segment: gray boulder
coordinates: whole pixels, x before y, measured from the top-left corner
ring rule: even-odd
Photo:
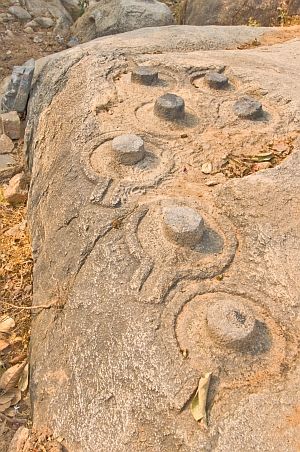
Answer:
[[[61,2],[64,7],[68,12],[72,18],[74,22],[78,19],[80,7],[78,5],[78,0],[61,0]]]
[[[27,103],[34,71],[35,64],[34,59],[30,59],[21,66],[15,66],[8,86],[8,89],[1,100],[1,109],[3,112],[16,111],[20,113],[24,112],[26,108]]]
[[[98,37],[122,33],[136,29],[148,27],[153,27],[171,25],[174,23],[173,17],[171,11],[166,5],[155,0],[100,0],[97,4],[90,6],[83,15],[75,23],[70,30],[73,36],[78,38],[83,42],[89,41]]]
[[[45,28],[50,28],[54,26],[55,24],[55,23],[51,18],[45,17],[36,17],[34,20],[37,24]]]
[[[9,13],[15,16],[22,21],[26,21],[31,19],[31,16],[28,11],[25,10],[25,9],[18,6],[10,6],[8,10]]]
[[[180,9],[180,23],[191,25],[247,25],[250,18],[263,26],[270,26],[279,24],[278,15],[278,0],[250,0],[246,2],[242,0],[184,0]],[[290,9],[295,14],[300,14],[300,4],[299,0],[294,0],[287,8],[287,13]]]

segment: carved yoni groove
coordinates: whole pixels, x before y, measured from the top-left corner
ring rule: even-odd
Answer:
[[[136,200],[149,189],[157,187],[170,172],[174,164],[172,152],[163,141],[143,135],[125,134],[121,131],[101,135],[86,144],[81,154],[81,163],[82,169],[86,177],[96,186],[92,192],[90,198],[90,202],[100,204],[109,207],[118,207],[124,203]]]
[[[286,352],[286,343],[281,329],[264,309],[259,304],[265,296],[256,292],[257,300],[239,294],[237,289],[228,287],[224,284],[208,281],[198,284],[193,284],[185,288],[185,290],[177,293],[165,308],[162,317],[161,329],[164,342],[178,372],[183,368],[190,367],[201,372],[208,370],[218,372],[222,378],[222,389],[226,391],[237,388],[241,390],[257,385],[259,380],[262,385],[267,383],[270,378],[279,377],[281,364],[285,360]],[[215,309],[220,309],[240,316],[237,323],[246,325],[242,333],[236,331],[235,339],[232,343],[231,332],[226,326],[226,318],[223,322],[225,326],[222,332],[218,331],[218,336],[213,334],[207,320]],[[181,397],[188,400],[191,395],[188,391],[186,386],[181,389]],[[179,395],[177,394],[172,402],[177,404]],[[182,350],[186,351],[187,358],[183,359]],[[232,320],[228,318],[228,327]]]
[[[158,203],[153,203],[146,206],[142,206],[129,218],[126,228],[126,239],[130,252],[139,262],[139,268],[132,277],[131,288],[136,292],[136,296],[142,301],[160,303],[173,286],[183,279],[193,280],[210,278],[218,274],[231,262],[234,257],[237,246],[237,239],[228,220],[219,214],[214,214],[213,218],[207,214],[205,207],[196,201],[192,202],[190,199],[176,200],[165,198]],[[185,210],[192,213],[192,227],[197,229],[192,235],[181,232],[179,241],[170,240],[164,231],[164,212],[177,212],[181,213]],[[183,229],[191,227],[191,225],[184,225]],[[187,243],[182,243],[183,238]],[[189,205],[193,204],[193,210]],[[178,230],[175,235],[178,236]]]
[[[145,255],[136,235],[139,224],[142,219],[147,213],[149,209],[148,206],[144,206],[133,214],[132,214],[126,226],[126,239],[129,251],[140,263],[138,268],[132,277],[131,284],[131,288],[136,291],[139,291],[141,287],[149,275],[153,267],[153,259],[149,256]]]

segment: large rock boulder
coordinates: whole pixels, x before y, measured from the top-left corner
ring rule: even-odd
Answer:
[[[180,9],[180,23],[191,25],[247,25],[250,19],[251,24],[255,21],[263,26],[271,26],[279,24],[278,14],[279,15],[278,7],[279,5],[278,0],[250,0],[246,2],[243,0],[184,0]],[[300,14],[300,5],[299,0],[293,0],[286,8],[286,14]]]
[[[172,25],[174,22],[172,14],[170,10],[166,5],[155,0],[100,0],[98,3],[88,7],[84,14],[77,20],[71,30],[72,36],[79,38],[83,43],[102,36],[112,35],[146,27],[152,27]]]
[[[60,35],[64,36],[68,34],[70,27],[73,23],[73,20],[71,16],[60,0],[53,0],[49,1],[39,0],[25,0],[25,4],[28,11],[35,17],[47,17],[56,19],[57,23],[54,32]]]
[[[32,177],[28,208],[28,224],[31,231],[34,265],[34,309],[30,361],[30,386],[34,427],[52,429],[54,437],[62,437],[64,450],[70,452],[174,452],[296,451],[300,442],[298,423],[300,398],[299,327],[300,154],[299,149],[300,112],[299,89],[300,50],[297,40],[267,48],[233,49],[262,39],[267,30],[244,27],[176,27],[139,30],[97,40],[37,62],[26,135],[26,146]],[[200,390],[201,408],[194,396],[202,374],[212,372],[207,401]],[[191,411],[191,399],[196,418],[206,405],[207,421],[196,422]],[[258,171],[264,162],[269,169]]]

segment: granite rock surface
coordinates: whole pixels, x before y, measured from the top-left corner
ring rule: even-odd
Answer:
[[[299,232],[300,162],[299,39],[272,46],[239,50],[233,48],[261,38],[268,30],[239,27],[181,27],[166,27],[140,30],[96,40],[37,62],[25,139],[28,162],[32,176],[28,209],[28,221],[32,237],[34,263],[34,305],[49,304],[49,309],[37,309],[34,314],[31,344],[31,392],[34,427],[45,426],[64,438],[63,444],[68,452],[149,451],[214,452],[257,451],[297,452],[299,445],[299,390],[300,370],[298,354],[299,325]],[[145,157],[129,166],[115,160],[111,141],[123,134],[139,135],[144,143]],[[189,219],[203,218],[204,229],[197,239],[185,241],[185,233],[168,234],[163,226],[166,212],[177,212],[180,207],[194,212],[182,224],[193,234]],[[201,375],[212,371],[207,403],[207,427],[196,423],[190,411],[190,405]],[[269,152],[277,156],[281,164],[256,172],[254,163],[247,177],[235,177],[229,168],[246,156],[265,155]],[[167,92],[184,99],[184,116],[168,122],[154,114],[155,100]],[[246,96],[262,104],[261,115],[252,119],[236,116],[233,108],[237,100]],[[131,82],[131,72],[137,66],[149,66],[158,72],[158,81],[150,86]],[[209,72],[222,74],[229,79],[226,89],[213,89],[204,82],[204,76]],[[228,320],[219,331],[209,316],[223,304],[228,307]],[[212,171],[208,176],[200,170],[205,163],[211,163]],[[206,185],[207,178],[222,176],[216,185]],[[230,322],[234,322],[234,345],[231,337]],[[170,226],[175,230],[177,217],[173,215]]]

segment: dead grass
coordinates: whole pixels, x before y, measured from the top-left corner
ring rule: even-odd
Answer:
[[[18,308],[11,307],[10,304],[17,306],[30,306],[32,302],[32,259],[30,242],[26,226],[26,206],[21,204],[13,206],[5,202],[3,194],[3,187],[0,190],[0,281],[0,298],[1,302],[0,309],[0,316],[6,314],[15,319],[17,333],[24,338],[23,348],[26,349],[28,344],[28,336],[30,328],[30,313],[18,310]]]
[[[19,307],[30,306],[32,302],[32,262],[30,241],[26,227],[26,206],[23,204],[13,206],[6,203],[3,194],[3,187],[0,187],[0,318],[4,316],[11,317],[15,322],[15,327],[10,331],[6,333],[0,333],[0,339],[10,345],[0,352],[0,369],[2,374],[4,370],[18,363],[27,359],[31,323],[30,311],[19,309]],[[4,451],[8,445],[19,424],[15,422],[8,422],[2,417],[0,424],[1,435],[0,445],[0,449]],[[29,411],[28,398],[26,392],[22,394],[22,399],[18,405],[18,414],[26,421],[29,417]],[[17,412],[11,407],[4,411],[3,415],[12,420]],[[9,306],[13,303],[16,307]]]

